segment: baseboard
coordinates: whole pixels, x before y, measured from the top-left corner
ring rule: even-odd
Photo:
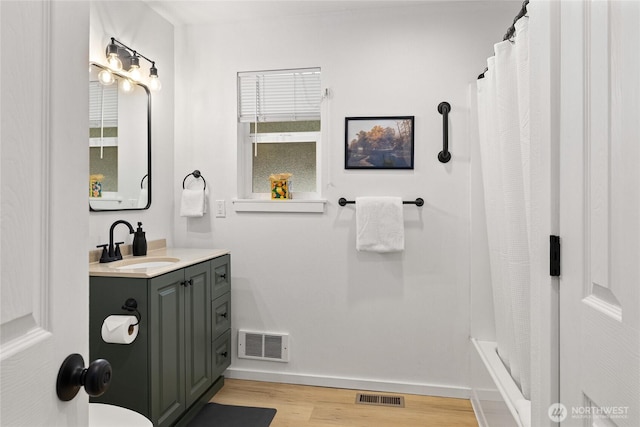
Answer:
[[[228,378],[270,382],[303,385],[383,392],[400,393],[468,399],[470,395],[470,389],[463,387],[434,385],[430,384],[406,383],[350,378],[320,376],[303,374],[280,373],[236,368],[231,367],[226,370],[224,376]]]

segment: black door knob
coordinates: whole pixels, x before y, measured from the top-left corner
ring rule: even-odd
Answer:
[[[68,401],[74,398],[79,391],[80,387],[84,386],[85,390],[89,396],[97,397],[106,392],[110,384],[112,373],[112,369],[110,363],[104,359],[98,359],[92,362],[88,368],[84,368],[84,361],[81,355],[77,354],[71,354],[65,360],[61,366],[57,377],[56,390],[59,399],[63,401]]]

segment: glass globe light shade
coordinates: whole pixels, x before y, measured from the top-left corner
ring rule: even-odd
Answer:
[[[121,87],[123,91],[128,93],[133,91],[135,89],[135,85],[134,84],[130,79],[123,79],[121,85]]]
[[[117,54],[113,53],[115,54],[110,54],[107,60],[107,63],[109,67],[115,71],[119,71],[122,70],[122,63]]]
[[[149,88],[153,91],[157,91],[161,90],[162,87],[160,79],[156,76],[150,76],[149,83]]]
[[[116,81],[113,75],[110,71],[105,69],[106,70],[101,70],[98,75],[98,78],[101,84],[107,86],[112,84]]]
[[[129,75],[131,79],[138,81],[141,79],[141,75],[140,68],[137,66],[133,66],[133,64],[129,70]]]

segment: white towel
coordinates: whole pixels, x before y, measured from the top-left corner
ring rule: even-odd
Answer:
[[[181,203],[180,216],[187,217],[202,217],[206,211],[205,208],[205,191],[202,189],[183,189]]]
[[[404,232],[403,207],[401,198],[397,197],[358,197],[356,200],[356,228],[357,232],[356,247],[357,251],[366,251],[382,253],[404,251]]]
[[[147,206],[148,200],[148,191],[146,188],[142,188],[139,195],[137,207],[139,208],[143,208]]]

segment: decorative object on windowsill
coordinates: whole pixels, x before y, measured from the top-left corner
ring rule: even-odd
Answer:
[[[414,169],[414,116],[391,116],[387,117],[345,117],[345,169]]]
[[[104,175],[100,174],[92,174],[94,175],[90,175],[90,197],[94,198],[98,198],[102,197],[102,181],[104,177]]]
[[[206,181],[198,169],[194,171],[183,178],[183,190],[181,200],[180,216],[187,217],[202,217],[206,212]],[[193,176],[196,180],[201,178],[203,182],[203,188],[193,189],[185,187],[185,182],[189,176]]]
[[[291,179],[292,174],[288,173],[282,173],[278,174],[273,174],[269,176],[270,181],[271,195],[271,199],[276,199],[280,200],[287,199],[292,199],[291,188]]]
[[[451,110],[451,105],[447,102],[441,102],[437,108],[438,112],[443,115],[443,149],[438,155],[438,159],[441,163],[445,163],[449,162],[451,158],[451,154],[448,148],[448,115]]]
[[[150,63],[148,86],[153,91],[159,91],[162,86],[158,76],[158,71],[155,65],[155,61],[148,58],[137,51],[129,47],[112,37],[111,42],[106,48],[107,64],[110,69],[103,69],[99,74],[99,79],[105,85],[111,85],[115,80],[110,70],[117,72],[124,70],[128,72],[129,81],[125,81],[124,90],[127,91],[127,88],[133,88],[133,81],[137,82],[141,80],[140,62],[141,57]]]

